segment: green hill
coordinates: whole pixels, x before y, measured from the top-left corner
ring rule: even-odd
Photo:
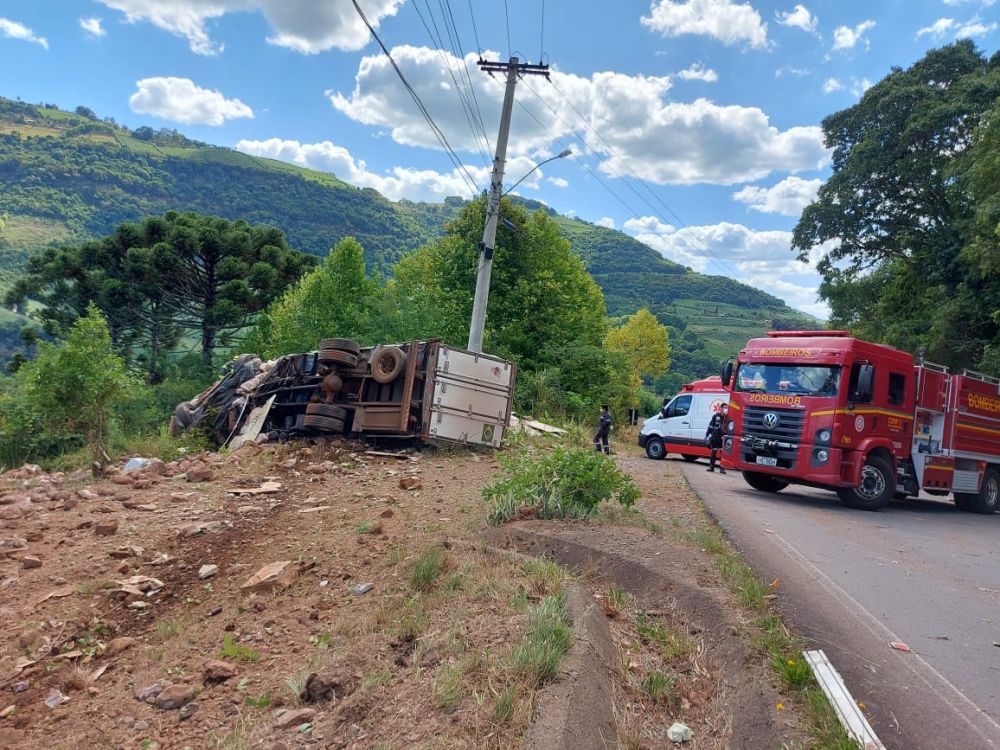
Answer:
[[[353,235],[364,245],[370,266],[386,269],[405,253],[435,238],[463,201],[454,197],[440,204],[389,201],[374,190],[355,188],[334,176],[192,140],[173,130],[129,129],[96,118],[88,111],[69,113],[47,105],[30,105],[0,97],[0,215],[5,223],[0,232],[0,286],[16,275],[28,254],[42,248],[109,234],[117,224],[175,209],[275,225],[285,231],[292,246],[322,256],[342,236]],[[556,217],[564,233],[604,291],[611,315],[623,315],[645,305],[679,332],[686,329],[704,340],[704,351],[715,360],[730,355],[746,338],[781,320],[807,325],[816,321],[792,310],[773,296],[725,277],[702,275],[673,262],[626,234],[560,215],[537,202],[525,200],[526,206],[545,209]]]

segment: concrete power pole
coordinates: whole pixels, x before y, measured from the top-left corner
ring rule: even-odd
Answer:
[[[507,74],[506,86],[488,199],[483,238],[479,245],[479,264],[467,350],[481,353],[492,268],[492,263],[503,182],[505,161],[515,87],[519,75],[529,74],[549,76],[548,65],[533,65],[519,62],[517,57],[511,57],[508,63],[492,62],[481,60],[477,63],[486,73],[503,72]]]

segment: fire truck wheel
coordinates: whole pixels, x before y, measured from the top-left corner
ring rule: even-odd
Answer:
[[[650,459],[659,460],[664,458],[666,454],[666,449],[662,439],[656,436],[650,436],[646,443],[645,450],[646,454]]]
[[[1000,475],[994,468],[987,468],[983,476],[979,494],[969,496],[968,509],[973,512],[983,514],[991,514],[997,511],[1000,504]]]
[[[788,486],[788,483],[777,478],[769,475],[756,472],[744,471],[743,476],[746,482],[754,489],[759,491],[773,493],[781,491]]]
[[[887,460],[875,455],[868,455],[862,469],[861,478],[858,487],[838,489],[838,495],[843,504],[854,509],[876,511],[886,506],[892,499],[895,489],[895,479],[891,465]]]

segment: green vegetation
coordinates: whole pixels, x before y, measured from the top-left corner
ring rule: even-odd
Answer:
[[[558,674],[558,667],[562,657],[568,650],[572,642],[572,630],[566,616],[565,607],[565,593],[559,593],[545,597],[537,606],[529,609],[529,622],[527,631],[523,639],[514,649],[511,655],[511,664],[514,674],[529,685],[535,688],[555,679]]]
[[[61,345],[40,344],[36,358],[22,366],[15,376],[6,383],[6,390],[0,397],[0,459],[6,466],[15,465],[33,456],[46,455],[75,447],[89,446],[92,460],[100,460],[107,450],[109,433],[115,408],[134,396],[134,389],[141,387],[127,372],[124,362],[114,349],[106,320],[97,308],[91,305],[69,330],[65,343]]]
[[[1000,169],[996,156],[1000,142],[1000,55],[986,59],[968,39],[930,52],[908,69],[897,68],[867,91],[856,105],[827,117],[822,123],[828,146],[833,149],[833,174],[820,190],[816,201],[806,208],[794,232],[793,243],[803,257],[821,250],[822,296],[831,304],[834,325],[849,327],[858,335],[913,351],[924,346],[929,359],[955,367],[973,367],[1000,374],[1000,276],[996,273],[1000,236]]]
[[[637,405],[643,378],[654,378],[666,373],[670,365],[670,348],[667,328],[659,323],[647,308],[642,308],[627,319],[623,325],[613,329],[607,334],[605,345],[608,350],[622,357],[627,367],[629,395],[632,400],[632,405]]]
[[[253,662],[259,661],[260,657],[260,653],[248,647],[240,645],[236,643],[232,634],[228,633],[224,637],[222,648],[218,654],[218,658],[223,659]]]
[[[506,476],[496,478],[481,491],[489,506],[487,520],[492,526],[505,523],[523,512],[545,519],[554,518],[580,518],[595,515],[600,503],[615,500],[624,507],[632,507],[641,494],[630,476],[620,470],[612,458],[594,450],[570,449],[559,446],[539,456],[526,449],[500,456],[500,462]]]
[[[410,584],[416,590],[425,592],[430,590],[446,567],[447,559],[445,551],[439,546],[435,545],[427,548],[416,561],[410,573]]]

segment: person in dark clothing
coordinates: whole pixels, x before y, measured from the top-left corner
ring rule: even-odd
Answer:
[[[593,440],[595,451],[602,451],[606,454],[610,454],[609,436],[612,426],[612,419],[610,414],[608,405],[602,405],[598,428]]]
[[[706,441],[708,446],[711,450],[709,472],[714,472],[718,453],[722,446],[722,440],[725,427],[725,420],[727,412],[727,405],[723,404],[718,412],[713,415],[706,430]],[[720,461],[719,470],[721,474],[726,474],[725,470],[722,466]]]

